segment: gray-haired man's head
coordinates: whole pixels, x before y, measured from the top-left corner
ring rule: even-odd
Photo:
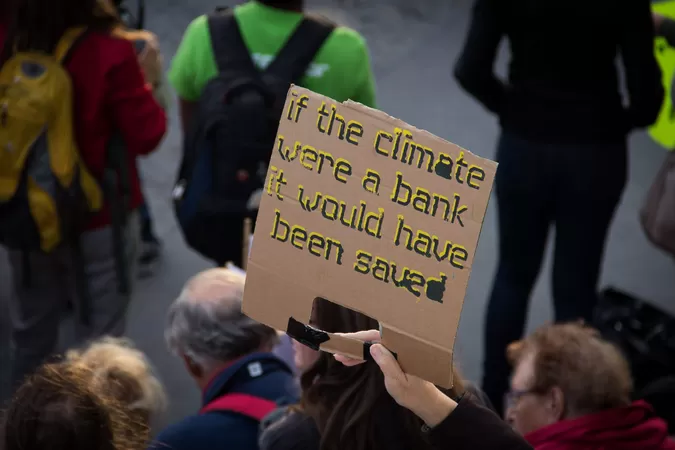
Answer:
[[[238,358],[257,351],[270,351],[278,340],[276,331],[244,315],[241,310],[245,279],[243,275],[227,269],[216,268],[199,273],[188,281],[180,295],[170,307],[165,335],[169,348],[184,359],[191,373],[198,380],[208,376],[221,367]]]

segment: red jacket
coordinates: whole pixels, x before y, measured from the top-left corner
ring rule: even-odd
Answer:
[[[131,42],[105,34],[91,32],[78,43],[66,64],[66,68],[72,79],[74,91],[74,106],[75,134],[83,160],[94,176],[101,180],[104,171],[106,147],[115,129],[120,131],[126,144],[131,187],[130,207],[134,209],[141,205],[142,197],[136,163],[136,156],[148,154],[157,148],[166,131],[167,121],[165,113],[155,100],[150,89],[146,86],[141,69]],[[93,217],[85,229],[99,228],[110,224],[111,220],[108,204]],[[0,49],[5,45],[6,27],[0,23]]]
[[[638,401],[627,407],[613,409],[571,420],[565,420],[537,430],[524,436],[536,450],[675,450],[675,442],[669,439],[666,424],[662,419],[656,417],[650,405],[642,401]]]

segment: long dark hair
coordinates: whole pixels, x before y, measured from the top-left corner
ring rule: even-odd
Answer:
[[[119,23],[119,19],[112,5],[106,0],[11,0],[5,7],[5,20],[9,27],[5,47],[14,48],[18,51],[34,51],[51,53],[65,31],[72,27],[84,26],[91,30],[105,32],[111,29]]]
[[[346,367],[337,361],[329,354],[322,352],[315,364],[301,375],[302,394],[301,409],[316,421],[321,434],[321,450],[382,450],[391,448],[384,440],[398,442],[404,448],[424,449],[431,448],[420,432],[422,422],[411,412],[397,405],[386,391],[383,376],[379,368],[373,361],[354,367]],[[380,328],[378,322],[364,315],[322,299],[317,299],[314,304],[313,323],[316,327],[328,332],[353,332]],[[455,386],[448,394],[455,397],[464,391],[460,376],[455,374]]]

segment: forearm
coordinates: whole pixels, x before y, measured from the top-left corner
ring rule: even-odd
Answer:
[[[460,56],[455,66],[454,76],[462,87],[492,112],[499,114],[502,110],[506,94],[506,86],[495,74],[493,68],[495,58],[503,33],[503,25],[500,20],[501,12],[501,0],[477,0],[474,7],[471,23],[465,44]]]
[[[189,128],[194,112],[196,108],[196,103],[192,102],[182,99],[179,100],[180,110],[180,116],[183,134],[185,135],[189,132]]]
[[[494,113],[499,114],[505,101],[506,93],[506,85],[490,73],[482,73],[479,71],[463,68],[460,61],[456,67],[455,72],[455,77],[464,90],[485,106],[485,108]]]
[[[430,383],[427,390],[428,394],[419,398],[419,403],[410,407],[411,411],[421,418],[427,426],[431,428],[435,427],[446,419],[457,407],[457,403],[452,399],[443,393]]]
[[[513,450],[532,450],[531,446],[520,436],[512,430],[510,426],[493,412],[475,404],[466,394],[446,418],[429,431],[429,436],[434,449],[439,450],[462,448]]]
[[[172,94],[170,90],[166,81],[165,77],[162,77],[158,83],[153,86],[153,95],[162,108],[166,111],[168,111],[172,104]]]

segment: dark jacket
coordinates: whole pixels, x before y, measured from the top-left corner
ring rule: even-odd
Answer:
[[[258,436],[259,424],[253,419],[230,412],[209,412],[209,413],[190,416],[162,431],[149,447],[154,450],[256,450],[258,446]],[[228,393],[243,393],[282,403],[291,403],[297,401],[297,385],[293,377],[291,369],[282,361],[271,353],[255,353],[241,359],[228,367],[214,378],[203,394],[203,406]],[[260,363],[262,373],[258,370],[247,370],[254,363]]]
[[[492,411],[479,405],[468,393],[459,402],[458,406],[446,419],[433,429],[419,431],[427,434],[434,450],[532,450],[531,446]],[[264,431],[260,439],[260,450],[319,450],[321,436],[314,421],[303,413],[291,412]],[[393,423],[383,424],[384,433],[381,447],[393,450],[418,450],[405,447],[405,437],[397,435],[399,428]]]
[[[654,55],[654,31],[649,0],[575,0],[553,1],[511,0],[476,0],[465,46],[455,68],[455,75],[460,84],[487,108],[499,116],[503,128],[529,139],[549,143],[589,143],[622,141],[632,129],[651,125],[657,118],[664,96],[660,70]],[[507,81],[501,81],[492,70],[502,38],[508,38],[511,56]],[[619,55],[624,66],[628,101],[625,107],[619,89],[617,63]]]

